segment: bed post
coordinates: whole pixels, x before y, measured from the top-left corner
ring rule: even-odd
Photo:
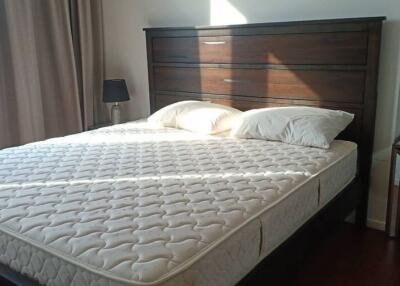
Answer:
[[[356,224],[361,227],[365,227],[367,222],[368,203],[372,162],[372,157],[374,140],[376,107],[377,95],[377,86],[379,70],[379,62],[381,39],[382,22],[385,18],[381,18],[369,23],[368,52],[365,91],[363,117],[361,140],[359,144],[359,151],[358,158],[360,183],[358,187],[360,194],[356,211]]]

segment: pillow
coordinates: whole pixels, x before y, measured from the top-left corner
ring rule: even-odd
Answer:
[[[156,112],[148,118],[148,122],[154,125],[166,127],[180,128],[199,133],[206,134],[216,134],[230,129],[238,117],[242,112],[233,108],[208,102],[194,101],[182,101],[167,106]]]
[[[261,139],[279,141],[290,144],[323,148],[329,148],[331,143],[337,135],[349,125],[353,119],[355,115],[342,111],[337,111],[325,109],[308,107],[280,107],[274,108],[255,109],[242,113],[237,123],[231,130],[231,136],[239,138],[246,138]]]

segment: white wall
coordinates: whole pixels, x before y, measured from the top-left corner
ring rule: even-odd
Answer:
[[[370,223],[378,227],[383,225],[382,223],[385,219],[387,199],[388,181],[389,176],[391,143],[393,143],[395,137],[400,133],[398,117],[399,107],[399,97],[400,83],[399,79],[400,73],[400,59],[399,55],[400,47],[400,1],[396,0],[381,1],[385,4],[385,14],[388,19],[384,25],[383,31],[379,87],[379,94],[377,110],[377,117],[374,150],[374,155],[371,190],[370,196],[369,213]]]
[[[396,133],[400,134],[400,124],[396,124],[397,120],[397,114],[400,109],[398,104],[400,60],[399,56],[400,38],[400,0],[318,0],[202,0],[103,0],[105,36],[106,77],[123,77],[127,80],[132,97],[131,102],[125,106],[126,112],[126,120],[136,119],[148,115],[149,111],[147,70],[146,61],[145,36],[142,27],[210,25],[215,24],[229,24],[318,19],[334,18],[378,16],[386,15],[389,20],[384,24],[378,106],[377,107],[377,124],[374,148],[374,158],[369,210],[369,223],[376,228],[382,228],[384,224],[386,205],[390,146]]]
[[[141,28],[148,26],[146,17],[142,3],[147,1],[115,0],[103,0],[104,30],[106,78],[124,78],[126,79],[131,98],[130,102],[120,104],[123,111],[123,121],[141,118],[147,116],[149,111],[148,92],[147,68],[145,35]]]

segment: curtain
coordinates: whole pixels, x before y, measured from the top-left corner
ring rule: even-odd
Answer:
[[[80,104],[85,108],[81,108],[82,114],[82,120],[84,129],[99,123],[104,123],[109,121],[108,112],[106,106],[102,101],[102,92],[104,76],[103,25],[101,0],[70,0],[71,21],[74,50],[78,76],[78,83],[80,98]]]
[[[93,1],[77,0],[73,1],[63,0],[52,1],[46,0],[0,0],[0,148],[22,144],[47,138],[79,132],[94,124],[107,120],[104,104],[101,101],[103,74],[103,66],[101,1]]]

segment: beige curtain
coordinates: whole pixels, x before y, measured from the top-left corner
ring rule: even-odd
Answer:
[[[74,133],[84,130],[90,125],[107,120],[101,113],[103,109],[103,105],[101,101],[103,68],[101,1],[35,0],[0,0],[0,148],[17,145],[42,139]]]
[[[83,125],[84,129],[96,124],[109,121],[106,105],[102,101],[102,92],[104,75],[103,44],[103,30],[102,9],[101,0],[70,0],[71,21],[73,42],[74,46],[75,60],[77,68],[79,93],[80,95],[80,104],[85,108],[81,108]]]

